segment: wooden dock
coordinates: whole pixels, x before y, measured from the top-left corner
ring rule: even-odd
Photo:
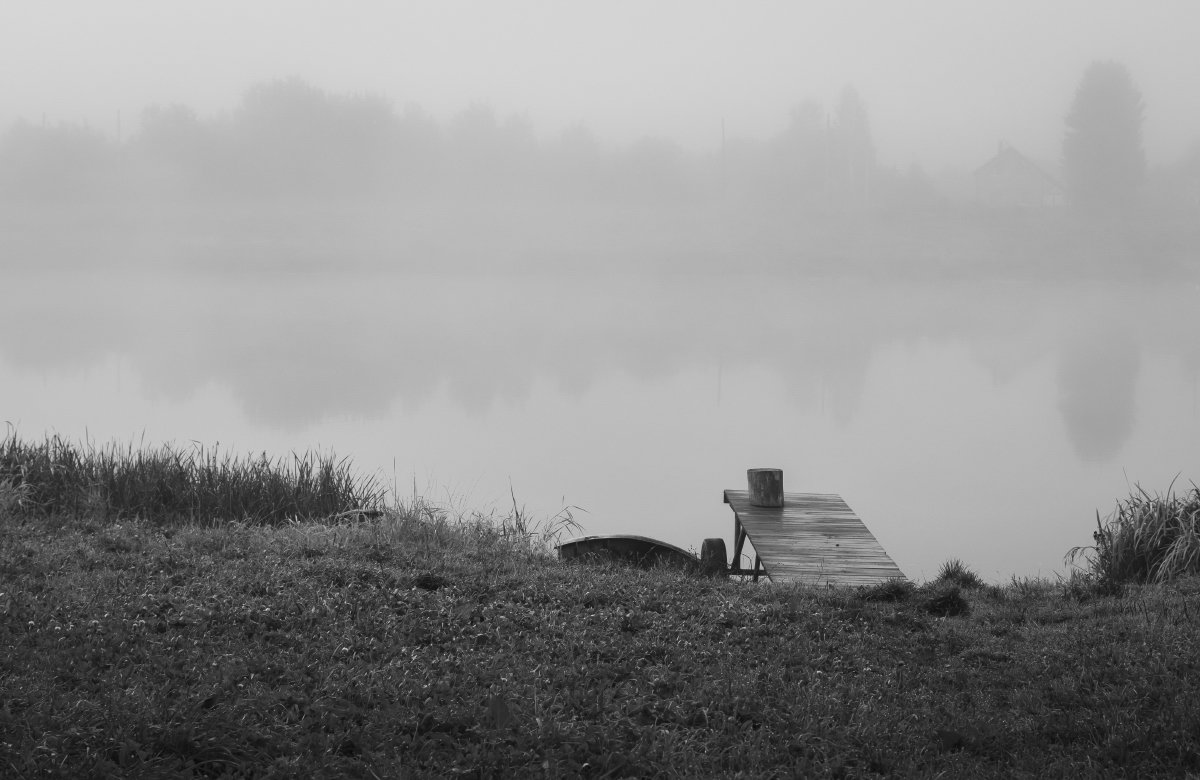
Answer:
[[[816,585],[869,585],[904,576],[876,539],[840,496],[832,494],[782,493],[782,506],[763,506],[752,504],[749,490],[724,490],[724,500],[735,512],[735,529],[732,573],[753,575],[756,579],[762,572],[774,583],[798,582]],[[756,551],[753,569],[741,569],[740,562],[743,545],[748,539]]]

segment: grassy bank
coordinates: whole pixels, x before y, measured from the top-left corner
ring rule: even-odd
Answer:
[[[704,579],[673,572],[562,564],[548,555],[544,539],[521,517],[461,517],[418,502],[359,519],[283,521],[200,524],[102,512],[45,512],[19,500],[26,489],[10,476],[0,516],[0,774],[49,776],[510,777],[1149,777],[1200,774],[1200,660],[1200,580],[1191,577],[1106,590],[1087,580],[980,585],[965,566],[949,562],[940,581],[920,586],[896,582],[865,590],[795,588]]]

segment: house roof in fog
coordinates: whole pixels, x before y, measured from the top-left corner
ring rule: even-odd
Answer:
[[[1062,189],[1062,185],[1059,180],[1016,149],[1006,143],[1001,142],[997,154],[973,172],[974,177],[986,177],[1001,176],[1008,177],[1023,176],[1042,179],[1047,184],[1057,189]]]

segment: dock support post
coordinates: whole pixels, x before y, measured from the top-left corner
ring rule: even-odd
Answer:
[[[762,565],[760,557],[756,550],[752,569],[744,569],[741,564],[742,551],[748,535],[737,514],[735,512],[735,544],[730,569],[731,574],[745,575],[750,574],[754,582],[758,582],[760,574],[765,573],[765,569]]]
[[[732,557],[733,565],[740,568],[740,562],[742,551],[747,535],[735,511],[735,526],[733,558]]]

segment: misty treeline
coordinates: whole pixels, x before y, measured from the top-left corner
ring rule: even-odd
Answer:
[[[600,143],[585,126],[573,126],[552,137],[540,139],[526,117],[500,117],[488,106],[474,105],[441,124],[414,105],[399,109],[375,96],[329,94],[295,78],[255,86],[232,112],[206,120],[184,105],[153,106],[143,112],[137,132],[122,140],[84,125],[16,123],[0,141],[0,183],[6,196],[42,200],[137,197],[198,199],[302,197],[321,199],[448,196],[479,197],[542,196],[590,201],[617,200],[678,201],[722,195],[789,201],[814,208],[928,202],[935,196],[927,179],[917,174],[897,175],[876,163],[865,105],[849,87],[831,111],[811,100],[795,110],[790,124],[769,141],[722,140],[716,127],[712,152],[688,153],[670,140],[649,137],[618,148]]]
[[[1194,217],[1200,208],[1200,144],[1176,163],[1149,171],[1141,144],[1144,105],[1128,71],[1114,63],[1096,63],[1086,71],[1062,127],[1046,129],[1064,138],[1062,166],[1004,152],[947,182],[914,167],[898,171],[877,159],[868,107],[851,86],[829,105],[809,100],[796,106],[785,126],[764,139],[744,140],[715,127],[712,148],[693,153],[668,140],[648,137],[623,146],[603,143],[581,124],[544,137],[522,116],[503,117],[478,104],[440,122],[415,105],[399,108],[376,96],[328,93],[296,78],[256,85],[232,111],[206,118],[182,104],[146,108],[132,132],[103,132],[86,124],[17,122],[0,135],[0,201],[9,213],[6,230],[29,248],[47,239],[60,215],[99,205],[131,222],[165,212],[206,215],[203,226],[190,216],[159,231],[173,240],[182,229],[205,233],[217,253],[246,235],[256,244],[281,244],[272,262],[288,262],[289,242],[319,256],[321,246],[351,248],[350,237],[389,263],[414,262],[416,252],[429,249],[425,263],[451,262],[473,252],[562,255],[589,243],[598,255],[706,256],[709,263],[775,262],[841,267],[921,261],[938,269],[1018,262],[1041,268],[1048,252],[1084,261],[1102,246],[1118,264],[1151,250],[1174,264],[1198,245]],[[1079,224],[1078,215],[1100,213],[1109,232],[1114,214],[1139,226],[1116,237]],[[19,223],[14,213],[38,213],[42,221]],[[471,235],[472,241],[451,247],[451,234]],[[410,217],[415,213],[438,215],[419,226]],[[269,212],[275,222],[248,229]],[[472,215],[501,211],[488,222]]]

